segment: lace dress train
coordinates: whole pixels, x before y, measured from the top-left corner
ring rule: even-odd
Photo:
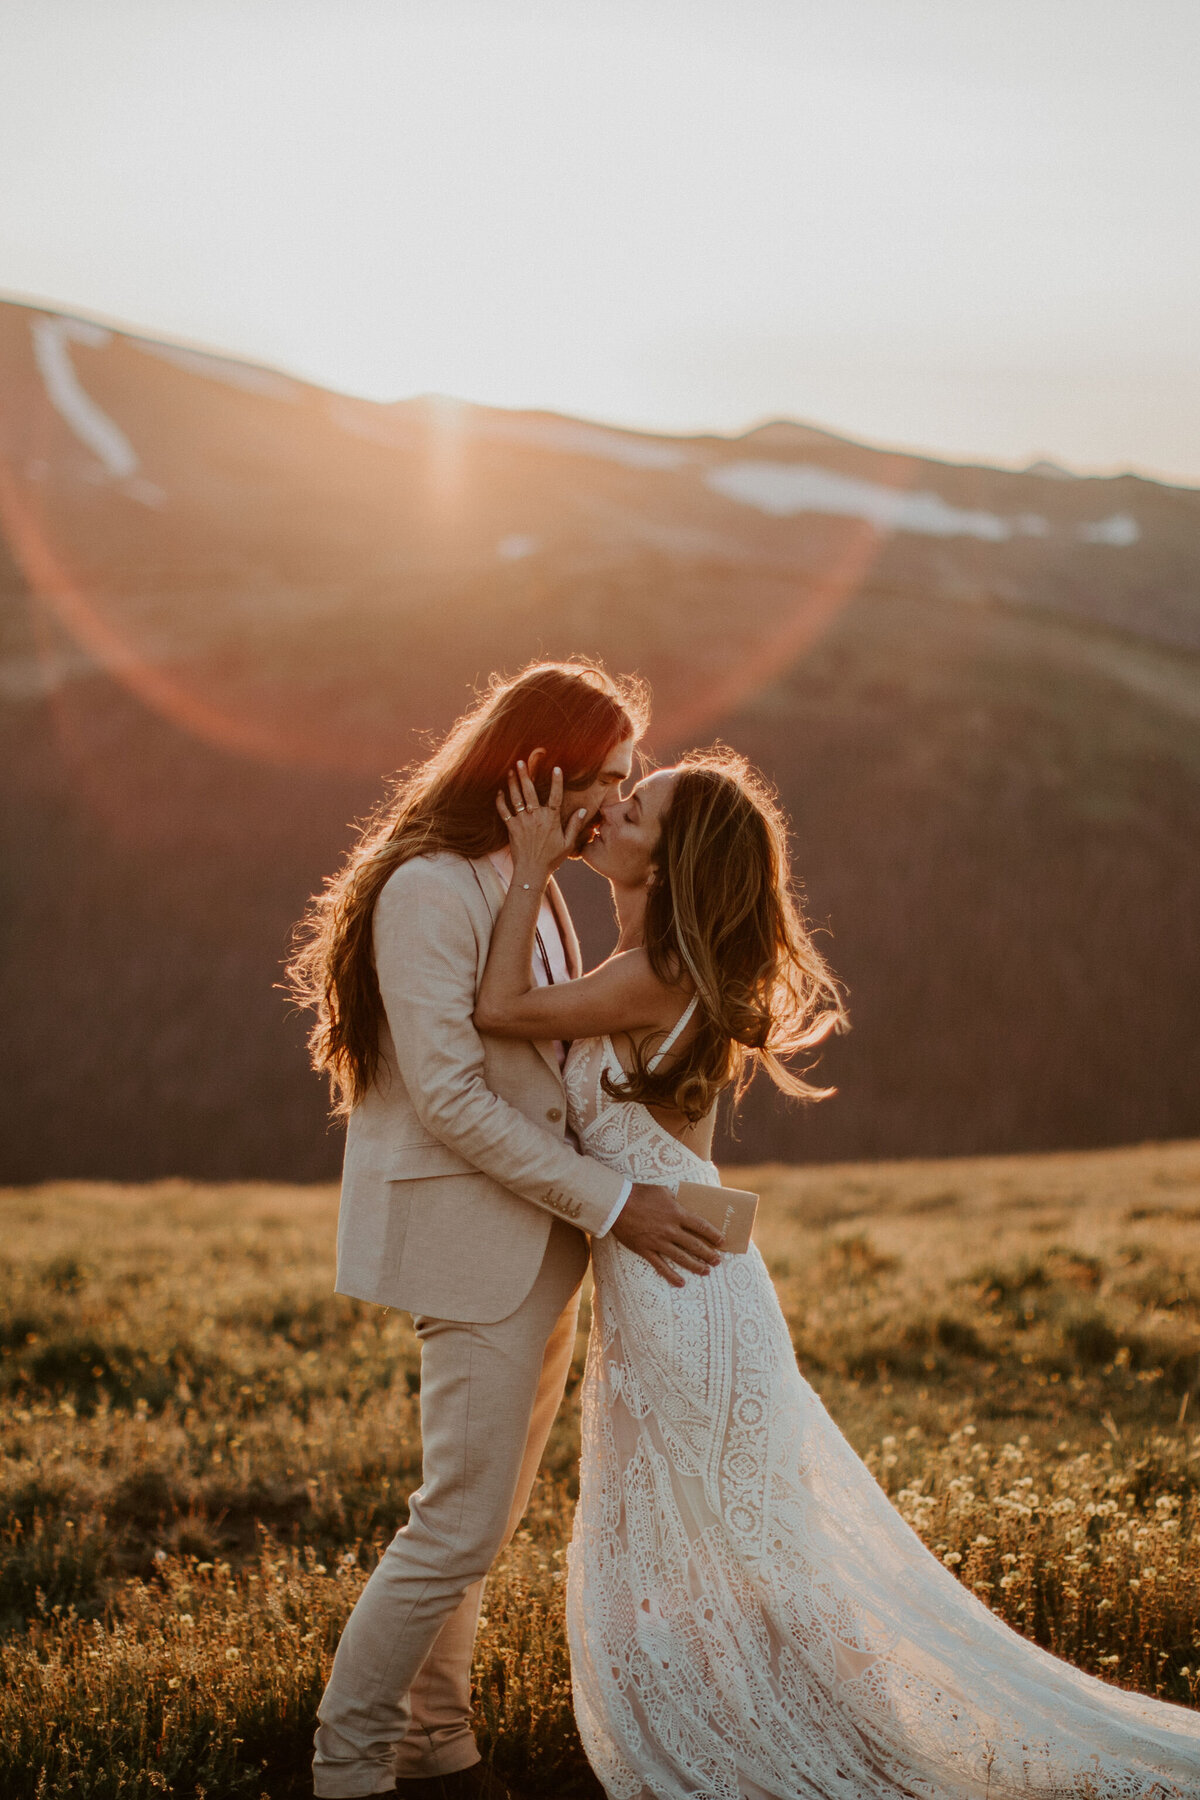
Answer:
[[[1200,1714],[1110,1686],[1053,1657],[1009,1628],[956,1580],[901,1518],[798,1371],[786,1323],[757,1248],[673,1289],[639,1257],[609,1238],[594,1241],[595,1307],[583,1393],[581,1489],[569,1557],[567,1607],[576,1713],[586,1751],[611,1800],[1093,1800],[1200,1800]],[[664,1131],[641,1105],[615,1101],[600,1085],[603,1070],[621,1071],[608,1039],[572,1045],[565,1076],[571,1121],[587,1152],[641,1181],[719,1181],[717,1171]]]

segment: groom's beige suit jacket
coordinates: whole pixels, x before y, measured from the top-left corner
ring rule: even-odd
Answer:
[[[386,1019],[377,1081],[349,1118],[339,1212],[337,1290],[348,1296],[446,1319],[490,1323],[508,1317],[527,1296],[540,1266],[553,1216],[588,1232],[603,1231],[625,1186],[621,1173],[577,1152],[567,1140],[564,1085],[554,1045],[486,1036],[475,1031],[472,1015],[504,889],[490,861],[440,852],[411,859],[395,871],[379,894],[374,917],[375,962]],[[573,978],[580,970],[579,946],[560,892],[552,882],[550,893]]]

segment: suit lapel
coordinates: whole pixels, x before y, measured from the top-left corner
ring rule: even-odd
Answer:
[[[548,889],[548,898],[560,930],[570,978],[574,980],[580,977],[582,965],[581,950],[565,900],[556,882],[552,877]]]
[[[489,856],[485,855],[479,858],[469,859],[488,905],[492,920],[493,927],[503,904],[506,890]],[[531,1046],[543,1059],[554,1076],[561,1084],[562,1074],[553,1040],[531,1040]],[[560,911],[555,907],[556,918],[567,917],[564,940],[569,966],[572,953],[571,946],[575,936],[559,894]],[[553,892],[558,893],[552,880],[550,885]],[[575,954],[578,955],[578,946],[575,942]]]
[[[494,925],[504,901],[505,891],[504,886],[489,856],[485,855],[475,859],[469,859],[488,905]]]

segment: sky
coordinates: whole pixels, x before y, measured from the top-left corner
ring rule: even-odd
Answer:
[[[269,364],[380,401],[433,391],[500,406],[545,408],[657,431],[737,431],[785,415],[868,440],[1018,466],[1039,457],[1090,470],[1134,469],[1200,483],[1200,4],[1186,0],[326,0],[0,0],[0,289]]]

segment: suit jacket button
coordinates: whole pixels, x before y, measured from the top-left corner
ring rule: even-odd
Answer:
[[[556,1123],[560,1121],[562,1117],[561,1109],[554,1107],[548,1110],[546,1116],[549,1121]]]

